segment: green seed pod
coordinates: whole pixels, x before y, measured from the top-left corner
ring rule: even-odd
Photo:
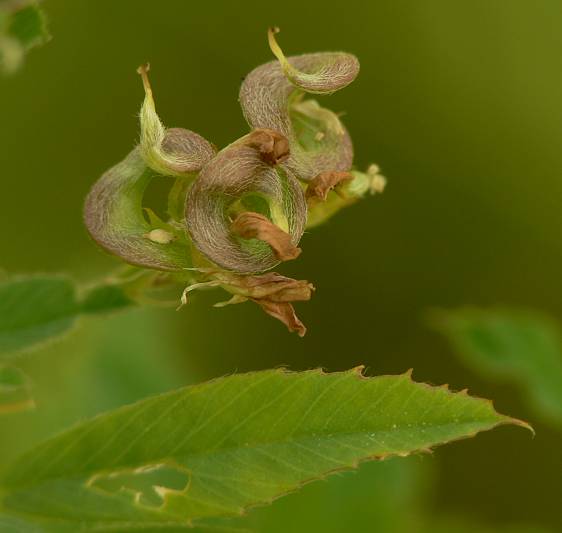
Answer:
[[[138,266],[154,269],[170,271],[178,271],[192,266],[189,256],[189,248],[185,240],[170,232],[175,238],[163,243],[165,239],[151,238],[151,232],[157,229],[150,225],[143,213],[142,202],[145,190],[155,174],[145,163],[138,146],[121,162],[109,170],[95,183],[86,199],[84,211],[84,221],[89,234],[102,248],[129,263]]]
[[[180,177],[190,176],[199,171],[203,163],[209,160],[216,152],[215,148],[203,138],[191,131],[180,128],[166,129],[157,115],[151,87],[148,77],[149,65],[145,64],[137,69],[142,78],[145,91],[145,99],[140,112],[141,131],[140,146],[141,153],[147,165],[159,174]]]
[[[147,221],[143,212],[143,199],[145,190],[152,179],[160,174],[178,176],[177,180],[186,181],[193,177],[215,154],[215,148],[198,134],[182,128],[165,129],[155,112],[152,95],[146,74],[147,68],[143,67],[139,69],[143,78],[146,94],[140,117],[141,125],[141,143],[124,160],[109,170],[95,183],[86,199],[84,211],[85,225],[92,238],[105,250],[136,266],[167,271],[180,271],[193,266],[190,257],[190,246],[184,230],[157,220],[154,215]]]
[[[212,262],[224,269],[240,273],[251,273],[262,272],[273,267],[283,260],[293,259],[301,251],[296,248],[306,224],[306,203],[302,188],[293,173],[279,164],[288,154],[287,139],[272,130],[255,130],[222,150],[204,167],[188,193],[185,215],[188,229],[194,244]]]
[[[291,147],[291,155],[283,165],[300,179],[309,181],[321,172],[350,170],[353,158],[353,148],[349,134],[335,113],[319,106],[315,100],[304,99],[305,93],[320,94],[330,94],[350,84],[359,73],[359,63],[356,57],[348,53],[338,52],[308,54],[286,58],[273,36],[277,30],[269,29],[269,42],[271,49],[278,59],[256,68],[246,77],[241,87],[239,98],[245,118],[252,128],[268,128],[278,131],[288,139]]]

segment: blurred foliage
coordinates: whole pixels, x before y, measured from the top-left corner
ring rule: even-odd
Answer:
[[[95,285],[79,297],[76,285],[70,279],[58,276],[20,276],[5,280],[0,285],[0,359],[10,357],[13,353],[34,349],[67,333],[74,325],[77,318],[83,314],[91,314],[104,313],[127,307],[133,304],[121,286],[103,283]]]
[[[561,265],[562,127],[562,4],[556,0],[495,2],[487,0],[413,0],[347,1],[344,8],[320,2],[288,0],[274,10],[258,1],[201,3],[167,0],[162,2],[97,0],[45,1],[54,39],[38,53],[30,54],[17,76],[0,79],[2,184],[0,219],[4,234],[0,266],[10,272],[65,271],[84,281],[101,277],[118,264],[89,242],[81,223],[82,200],[97,177],[131,148],[138,133],[136,113],[143,98],[135,67],[150,60],[163,122],[192,129],[221,146],[247,130],[235,103],[240,78],[270,57],[264,32],[272,23],[281,26],[287,54],[339,48],[354,53],[361,59],[362,72],[354,84],[329,100],[330,108],[347,111],[343,119],[353,136],[358,167],[376,160],[389,180],[385,194],[343,212],[329,226],[304,235],[302,256],[282,273],[312,280],[318,289],[311,302],[298,308],[310,330],[305,340],[296,338],[248,304],[220,310],[210,308],[217,295],[197,294],[181,312],[146,310],[84,321],[77,333],[24,358],[20,365],[32,381],[38,409],[0,418],[0,462],[5,467],[21,450],[85,417],[178,385],[232,372],[288,365],[295,370],[321,366],[336,370],[366,363],[370,373],[399,372],[415,366],[417,379],[469,387],[474,394],[495,398],[498,409],[530,420],[538,433],[535,439],[510,439],[509,428],[439,450],[432,462],[436,470],[433,516],[464,515],[496,532],[519,522],[560,530],[560,434],[539,421],[512,388],[477,376],[452,357],[448,346],[424,327],[421,315],[429,307],[506,305],[541,309],[562,321]],[[156,211],[165,203],[163,192],[156,182],[151,190]]]
[[[110,315],[101,321],[97,318],[84,320],[76,332],[61,342],[55,342],[37,352],[17,358],[18,365],[29,377],[36,402],[36,409],[27,413],[9,415],[0,419],[0,434],[10,437],[0,439],[0,469],[6,468],[15,456],[45,438],[66,429],[79,420],[122,405],[198,380],[196,372],[192,371],[185,360],[183,350],[168,329],[163,317],[153,311],[140,309],[123,314]]]
[[[307,486],[300,492],[275,501],[272,506],[254,510],[247,519],[242,519],[242,523],[248,523],[259,531],[274,533],[290,531],[294,533],[317,531],[325,533],[338,533],[346,531],[369,532],[444,533],[548,533],[547,529],[526,525],[492,526],[476,522],[468,516],[443,516],[433,508],[435,474],[433,470],[433,458],[417,456],[405,459],[394,459],[362,465],[359,471],[342,473],[325,481]]]
[[[456,516],[454,517],[448,517],[432,525],[428,531],[435,533],[472,533],[476,532],[481,533],[548,533],[548,530],[538,526],[523,524],[509,525],[501,527],[493,526],[489,526],[479,523],[472,522],[465,517]]]
[[[12,74],[20,68],[26,52],[35,47],[46,43],[50,38],[47,28],[45,16],[35,0],[0,0],[0,73]]]
[[[31,393],[29,382],[25,374],[15,367],[7,366],[0,366],[0,415],[10,413],[31,409],[35,406]]]
[[[546,317],[530,311],[510,310],[484,310],[472,308],[449,311],[442,311],[434,314],[434,325],[448,336],[454,348],[465,361],[485,376],[500,381],[514,382],[525,391],[531,405],[538,415],[554,422],[559,426],[562,422],[562,347],[559,327]]]
[[[43,528],[39,524],[34,524],[28,521],[12,516],[0,514],[0,524],[1,530],[5,533],[45,533]]]
[[[342,473],[323,481],[306,486],[298,494],[292,494],[274,502],[271,507],[254,509],[245,521],[260,531],[271,533],[307,533],[315,531],[326,533],[338,533],[346,531],[356,531],[405,532],[414,533],[423,531],[423,508],[430,500],[428,493],[431,481],[431,467],[427,458],[414,457],[405,459],[394,459],[362,465],[356,472]]]

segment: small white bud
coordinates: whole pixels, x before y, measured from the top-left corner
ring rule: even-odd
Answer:
[[[167,231],[162,229],[155,229],[143,235],[146,238],[156,243],[161,244],[168,244],[174,240],[175,236]]]
[[[372,164],[367,168],[367,173],[371,178],[371,180],[369,189],[371,194],[380,193],[384,191],[387,181],[385,177],[379,173],[380,169],[378,165]]]

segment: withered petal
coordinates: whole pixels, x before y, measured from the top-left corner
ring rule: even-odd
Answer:
[[[318,174],[315,178],[311,180],[306,190],[306,199],[313,200],[315,199],[325,201],[329,191],[336,187],[338,185],[343,182],[353,180],[353,175],[349,172],[329,171]]]
[[[311,297],[314,287],[311,283],[305,280],[297,280],[272,272],[254,276],[240,275],[221,271],[212,274],[212,278],[219,281],[225,289],[233,293],[254,299],[266,299],[275,302],[308,301]]]
[[[255,238],[264,241],[270,245],[275,255],[279,260],[284,261],[295,259],[300,255],[301,249],[295,246],[290,235],[274,224],[266,216],[253,212],[245,212],[239,214],[233,222],[231,226],[231,230],[242,238],[247,239]]]
[[[300,337],[304,337],[307,331],[307,329],[297,316],[292,305],[287,302],[272,302],[268,300],[252,300],[256,303],[269,315],[279,320],[286,325],[289,331],[296,332]]]
[[[276,165],[289,157],[289,142],[287,138],[275,130],[267,129],[254,129],[248,136],[247,142],[249,146],[256,148],[259,152],[263,161],[271,165]]]

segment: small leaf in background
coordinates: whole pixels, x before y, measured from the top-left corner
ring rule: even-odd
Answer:
[[[465,392],[453,393],[446,389],[413,382],[409,374],[366,378],[356,369],[346,372],[326,374],[322,371],[294,372],[275,370],[229,376],[157,396],[97,417],[38,446],[25,454],[8,471],[3,484],[5,510],[101,528],[110,523],[126,532],[125,524],[182,524],[215,517],[238,516],[250,506],[270,503],[275,498],[335,471],[354,468],[363,460],[406,455],[490,429],[501,424],[526,424],[496,413],[490,401],[469,397]],[[146,472],[156,470],[161,478],[165,472],[174,478],[174,486],[155,486],[152,492],[146,488]],[[142,478],[142,491],[149,499],[131,497],[140,488],[131,478],[136,474]],[[189,473],[189,483],[177,485],[178,478]]]
[[[115,285],[108,284],[104,285],[98,285],[87,291],[81,303],[80,308],[81,312],[85,314],[93,314],[112,311],[132,306],[134,303],[125,292],[121,286]]]
[[[35,405],[34,401],[31,395],[30,384],[26,375],[20,370],[14,367],[8,366],[0,366],[0,415],[33,409]]]
[[[133,302],[119,285],[99,284],[88,290],[83,298],[79,298],[77,287],[72,280],[58,276],[39,276],[8,278],[0,283],[0,358],[16,352],[38,348],[48,341],[60,337],[72,329],[78,317],[82,314],[97,314],[115,311],[132,306]]]
[[[398,458],[365,464],[357,471],[339,473],[320,482],[307,485],[299,492],[277,500],[269,507],[256,508],[246,517],[239,519],[241,523],[249,524],[256,532],[271,533],[308,533],[316,531],[324,533],[434,533],[549,533],[548,529],[531,525],[504,526],[490,525],[475,521],[473,516],[445,516],[431,511],[435,493],[433,486],[436,473],[432,471],[435,461],[431,458],[419,456],[402,459]]]
[[[466,362],[483,375],[515,383],[524,391],[537,414],[562,424],[562,343],[559,328],[552,320],[535,312],[508,309],[488,310],[467,308],[457,310],[435,312],[432,323],[449,338],[457,352]]]
[[[45,16],[34,0],[4,0],[0,5],[0,71],[10,74],[16,71],[21,66],[25,53],[34,47],[42,45],[49,41],[50,36],[46,26]]]
[[[363,465],[356,471],[339,473],[319,482],[307,485],[299,492],[277,500],[269,507],[256,508],[243,521],[253,525],[255,531],[271,533],[308,533],[316,531],[324,533],[339,533],[348,531],[355,533],[382,532],[400,532],[417,533],[422,531],[424,518],[421,506],[429,500],[431,473],[427,467],[433,466],[421,456],[377,461]]]
[[[4,470],[25,450],[81,421],[156,394],[172,390],[202,380],[191,358],[186,358],[184,346],[172,335],[167,313],[145,307],[137,307],[126,313],[113,313],[101,320],[90,320],[62,343],[53,343],[42,350],[39,357],[27,357],[14,360],[15,364],[26,373],[33,385],[32,393],[37,407],[33,410],[0,417],[0,471]]]
[[[516,533],[554,533],[554,531],[543,527],[530,524],[500,525],[487,525],[476,522],[466,517],[458,516],[444,517],[437,518],[432,521],[431,527],[427,527],[424,531],[426,533]]]
[[[62,334],[67,331],[73,326],[78,309],[76,293],[74,285],[69,279],[61,277],[34,276],[9,279],[0,284],[0,357],[9,353],[27,349]]]

